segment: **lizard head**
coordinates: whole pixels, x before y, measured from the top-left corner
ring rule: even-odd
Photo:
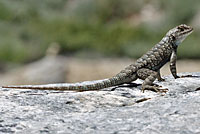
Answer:
[[[168,36],[174,44],[178,46],[185,38],[193,32],[193,28],[190,26],[184,25],[186,24],[182,24],[178,26],[177,26],[174,28],[167,32],[166,36]]]

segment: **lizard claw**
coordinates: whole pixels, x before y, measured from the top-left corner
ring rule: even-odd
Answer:
[[[190,77],[194,77],[191,75],[183,75],[185,76],[180,76],[180,78]]]
[[[165,93],[169,90],[166,88],[162,89],[162,88],[155,87],[153,88],[155,92],[161,93]]]
[[[158,92],[161,93],[165,93],[169,90],[166,88],[162,89],[158,89]]]
[[[180,78],[192,77],[196,77],[198,76],[188,75],[184,75],[182,76],[176,76],[174,77],[175,79]]]
[[[164,81],[166,80],[162,78],[157,80],[160,81],[158,82]]]
[[[166,88],[162,89],[161,87],[163,86],[151,86],[145,85],[147,86],[142,87],[142,91],[144,94],[144,90],[150,90],[155,92],[164,93],[165,93],[169,90]]]
[[[163,87],[157,84],[154,84],[153,82],[152,86],[157,87]]]
[[[179,76],[176,76],[173,78],[177,79],[178,78],[183,78]]]

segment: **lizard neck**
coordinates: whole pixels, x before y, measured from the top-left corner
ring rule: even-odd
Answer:
[[[177,49],[178,47],[179,46],[175,43],[174,38],[173,36],[167,36],[163,37],[161,41],[160,40],[159,44],[168,44],[172,46],[172,48]]]

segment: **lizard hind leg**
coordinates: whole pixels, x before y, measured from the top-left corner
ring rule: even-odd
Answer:
[[[142,92],[144,92],[144,90],[151,90],[157,92],[166,92],[169,90],[167,89],[160,89],[160,88],[159,86],[155,86],[153,83],[156,79],[157,77],[158,79],[159,75],[158,73],[160,73],[149,69],[143,68],[144,69],[139,69],[137,72],[138,77],[143,80],[145,81],[142,83]]]

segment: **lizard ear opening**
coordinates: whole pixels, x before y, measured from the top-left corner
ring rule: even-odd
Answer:
[[[172,39],[173,41],[176,40],[176,37],[172,35]]]

